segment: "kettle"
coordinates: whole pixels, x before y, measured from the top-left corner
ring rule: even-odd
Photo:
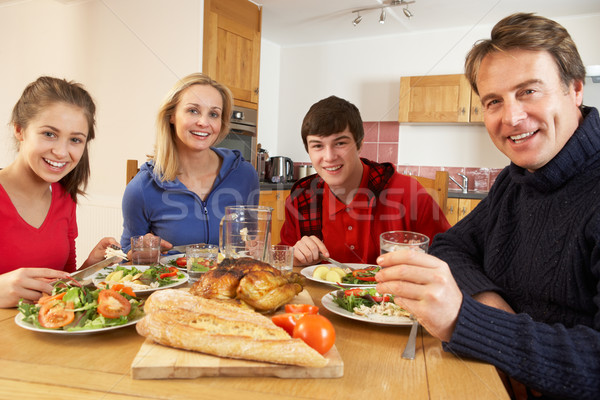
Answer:
[[[267,182],[278,183],[285,183],[289,182],[293,180],[293,163],[291,159],[287,157],[280,156],[270,157],[269,162],[269,167],[267,177]]]

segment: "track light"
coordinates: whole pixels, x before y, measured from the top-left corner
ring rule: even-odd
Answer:
[[[386,4],[382,3],[381,5],[377,6],[369,7],[352,11],[352,13],[356,13],[357,16],[352,22],[354,26],[358,25],[362,21],[362,17],[359,12],[366,11],[374,10],[378,9],[381,10],[379,21],[380,24],[384,24],[386,19],[386,13],[385,8],[389,8],[397,6],[404,6],[403,12],[406,18],[410,19],[415,15],[408,9],[408,5],[415,3],[415,0],[392,0]]]

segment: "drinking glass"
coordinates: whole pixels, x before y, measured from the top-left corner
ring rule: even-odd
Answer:
[[[427,252],[429,244],[429,238],[425,235],[419,233],[407,231],[389,231],[381,234],[380,237],[380,254],[383,254],[395,251],[404,250],[409,250]]]
[[[208,270],[217,266],[218,254],[219,249],[217,245],[201,243],[187,246],[186,249],[187,272],[191,280],[196,280],[204,273],[208,271]]]
[[[158,264],[161,252],[160,249],[161,237],[150,234],[145,235],[131,236],[131,252],[132,250],[131,260],[133,265],[151,265]]]
[[[275,268],[279,270],[283,273],[287,272],[291,272],[293,269],[294,253],[294,249],[292,246],[284,245],[273,245],[271,253],[271,265]]]

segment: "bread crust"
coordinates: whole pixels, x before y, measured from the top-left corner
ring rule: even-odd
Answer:
[[[195,296],[186,291],[167,289],[155,292],[148,298],[145,308],[146,316],[135,325],[138,333],[161,344],[182,349],[197,351],[217,356],[308,367],[322,367],[328,364],[327,359],[299,339],[292,339],[283,329],[278,327],[268,318],[254,311],[234,303]]]

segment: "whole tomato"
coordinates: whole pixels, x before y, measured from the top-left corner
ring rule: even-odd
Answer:
[[[311,347],[318,351],[321,355],[327,353],[333,346],[335,342],[335,331],[333,326],[329,320],[323,316],[318,314],[306,314],[296,322],[293,332],[293,338],[300,338]]]

